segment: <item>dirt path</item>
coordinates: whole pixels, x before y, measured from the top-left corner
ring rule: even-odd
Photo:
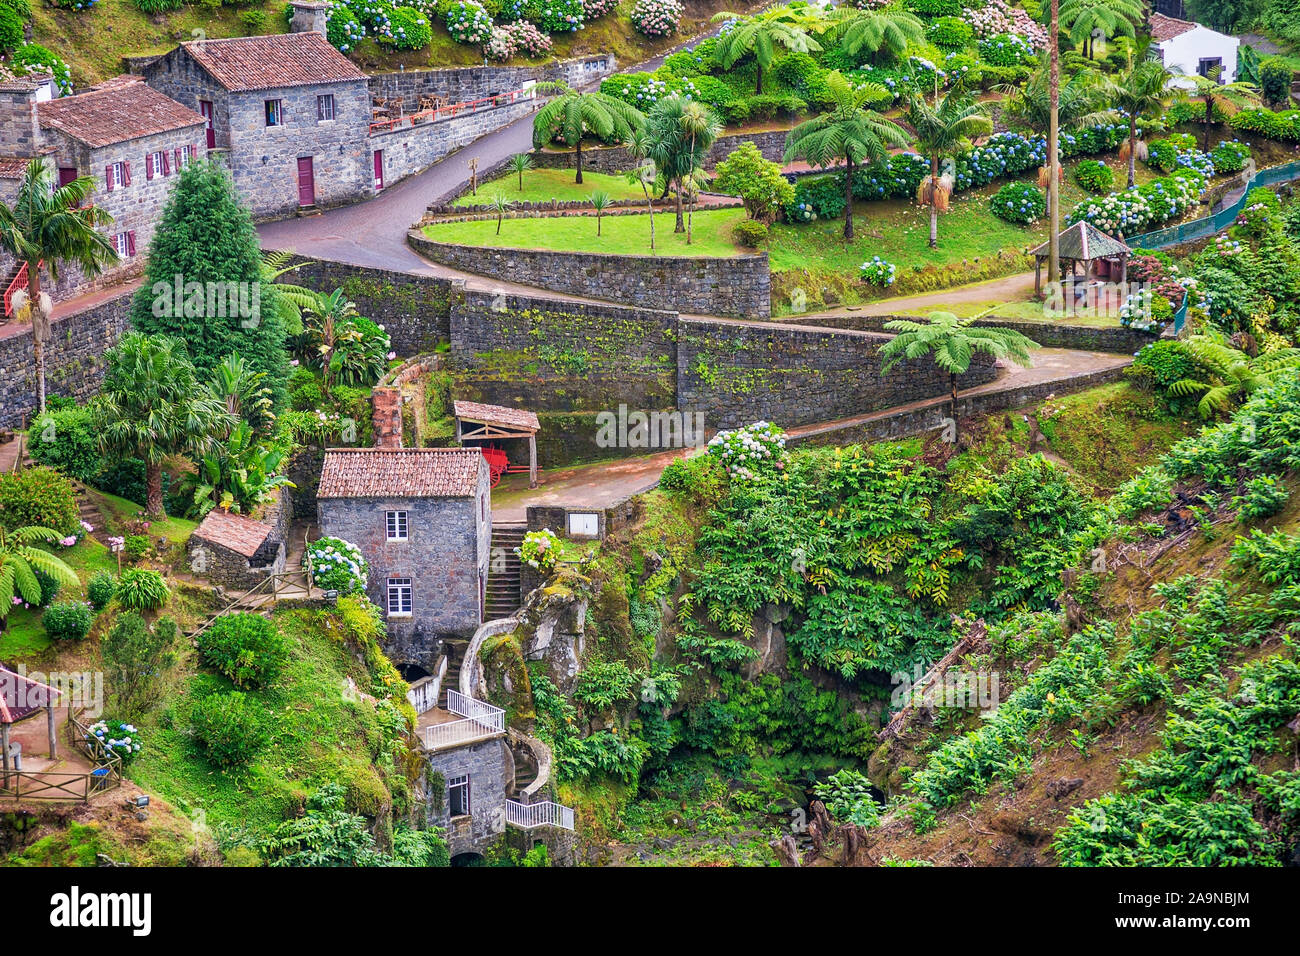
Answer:
[[[857,313],[871,315],[889,315],[900,311],[931,307],[935,310],[941,310],[954,303],[973,303],[998,301],[1009,302],[1028,300],[1034,286],[1034,273],[1029,272],[921,295],[884,299],[849,307],[844,307],[799,316],[801,324],[807,324],[808,320],[823,316],[833,316]]]

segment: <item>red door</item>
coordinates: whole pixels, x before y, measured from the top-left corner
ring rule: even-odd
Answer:
[[[78,178],[78,173],[76,167],[60,167],[58,171],[58,185],[62,187],[72,182]]]
[[[206,138],[207,148],[211,149],[215,148],[215,132],[213,122],[213,104],[209,101],[200,101],[200,114],[206,119]]]
[[[302,157],[297,160],[298,172],[298,199],[300,207],[311,206],[315,204],[314,181],[314,166],[312,157]]]
[[[373,154],[374,170],[374,187],[376,192],[380,191],[384,188],[383,173],[383,150],[375,150]]]

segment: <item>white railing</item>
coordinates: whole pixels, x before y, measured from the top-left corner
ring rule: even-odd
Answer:
[[[464,719],[431,725],[423,728],[422,733],[425,748],[431,750],[460,745],[480,739],[503,734],[505,730],[505,714],[504,710],[448,690],[446,710]]]
[[[508,823],[525,829],[543,826],[552,826],[572,831],[574,827],[574,812],[571,808],[549,801],[527,804],[507,799],[506,804],[506,818]]]

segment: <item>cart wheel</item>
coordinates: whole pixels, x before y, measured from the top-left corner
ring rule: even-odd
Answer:
[[[494,469],[490,471],[490,488],[495,488],[499,483],[502,473]]]

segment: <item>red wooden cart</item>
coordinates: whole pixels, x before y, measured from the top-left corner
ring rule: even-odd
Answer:
[[[508,458],[504,450],[493,447],[483,447],[481,451],[487,462],[490,474],[490,487],[496,487],[501,477],[509,468]]]

